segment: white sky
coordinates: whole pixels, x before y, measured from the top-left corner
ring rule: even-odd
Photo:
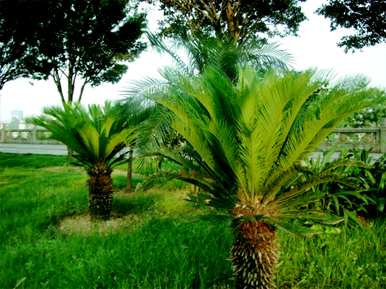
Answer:
[[[293,57],[292,67],[299,69],[314,68],[332,70],[337,77],[360,74],[364,75],[370,79],[373,86],[386,88],[386,44],[382,44],[351,53],[345,54],[342,48],[338,48],[336,44],[345,31],[330,32],[329,21],[324,18],[313,13],[321,4],[323,0],[309,0],[302,5],[308,19],[302,23],[299,30],[298,37],[288,37],[278,40],[281,48],[289,52]],[[24,112],[24,116],[29,116],[39,114],[44,106],[60,105],[60,98],[52,81],[33,81],[26,79],[19,79],[6,84],[0,94],[0,122],[9,121],[11,117],[11,111],[20,110]],[[103,84],[96,88],[86,88],[82,102],[83,104],[96,103],[102,103],[106,100],[115,100],[121,98],[120,92],[126,87],[130,86],[131,81],[143,79],[145,77],[157,77],[159,69],[171,63],[170,59],[165,55],[160,55],[151,50],[142,53],[135,62],[129,64],[129,68],[127,73],[117,85]],[[159,13],[151,13],[149,21],[152,29],[155,24]]]

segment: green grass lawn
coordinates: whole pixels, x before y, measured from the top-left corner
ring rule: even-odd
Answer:
[[[91,225],[83,224],[87,211],[87,198],[86,175],[82,170],[66,164],[66,158],[60,157],[0,154],[0,289],[17,288],[90,289],[119,288],[132,289],[231,288],[232,274],[229,252],[232,240],[228,219],[217,215],[208,209],[197,209],[184,200],[184,189],[167,186],[153,189],[149,192],[138,192],[128,195],[118,191],[126,186],[123,170],[115,173],[114,182],[117,192],[114,198],[114,222]],[[378,221],[369,224],[363,229],[350,229],[342,227],[339,231],[332,231],[320,236],[302,237],[289,236],[284,232],[279,232],[281,253],[277,279],[278,288],[312,288],[316,289],[331,288],[386,288],[386,221]],[[140,177],[137,173],[135,182],[140,182]]]

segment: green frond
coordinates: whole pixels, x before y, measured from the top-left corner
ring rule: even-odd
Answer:
[[[108,157],[109,158],[114,150],[118,147],[125,147],[127,143],[131,143],[136,136],[136,130],[133,128],[130,128],[126,129],[121,130],[123,131],[118,132],[113,135],[111,135],[107,142],[106,149],[105,147],[104,155]]]
[[[43,115],[33,119],[34,124],[45,128],[51,132],[51,137],[65,144],[73,152],[73,156],[84,166],[89,169],[99,162],[103,162],[109,165],[115,164],[125,156],[121,152],[125,147],[128,142],[132,141],[136,137],[134,129],[124,129],[124,122],[117,112],[116,107],[107,101],[103,107],[96,105],[91,105],[86,109],[78,105],[67,105],[63,108],[54,107],[45,109]]]
[[[100,157],[100,153],[99,146],[100,136],[98,132],[95,127],[90,124],[86,124],[81,128],[80,128],[78,132],[81,138],[79,141],[83,142],[87,149],[89,154],[94,158],[97,159]]]
[[[109,116],[107,117],[106,117],[102,125],[101,129],[101,133],[104,137],[108,137],[110,134],[110,132],[114,123],[114,118]]]

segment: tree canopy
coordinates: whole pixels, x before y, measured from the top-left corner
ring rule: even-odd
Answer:
[[[219,0],[213,1],[203,0],[199,1],[191,0],[160,0],[160,7],[164,14],[164,19],[161,23],[161,29],[163,34],[173,36],[184,34],[190,32],[197,35],[214,36],[221,38],[227,37],[239,43],[244,42],[251,38],[265,39],[265,37],[275,35],[284,35],[290,33],[296,33],[299,25],[305,18],[299,4],[305,0],[282,0],[268,1],[264,0],[256,1],[228,0]],[[154,4],[159,2],[154,0],[145,0]]]
[[[175,38],[173,43],[174,47],[169,45],[163,39],[150,33],[148,37],[151,43],[159,52],[168,54],[174,61],[178,69],[185,73],[195,75],[204,71],[207,66],[215,66],[222,70],[231,78],[236,79],[238,67],[248,65],[263,71],[277,69],[282,71],[288,69],[288,64],[291,60],[291,55],[284,51],[279,49],[278,45],[262,44],[256,41],[251,41],[237,45],[236,43],[216,38],[196,37],[187,34],[185,38],[181,37]],[[186,61],[180,51],[181,49],[188,56]],[[174,48],[178,46],[178,50]]]
[[[28,76],[30,71],[33,70],[36,76],[40,74],[44,75],[48,73],[50,65],[41,59],[37,58],[37,52],[36,48],[39,40],[37,34],[42,31],[40,24],[47,15],[48,10],[41,10],[41,4],[38,0],[33,1],[13,0],[1,0],[0,3],[0,91],[6,83],[19,77]]]
[[[354,29],[353,33],[345,36],[341,39],[338,45],[348,50],[360,49],[366,46],[371,46],[379,43],[386,42],[386,1],[382,0],[330,0],[318,10],[318,13],[331,20],[331,29],[335,30],[338,28],[349,28]]]
[[[12,4],[13,9],[8,9],[4,14],[2,30],[7,31],[12,31],[8,46],[14,45],[18,46],[26,44],[26,51],[31,51],[38,62],[44,66],[44,71],[36,69],[35,63],[31,64],[23,58],[19,58],[20,65],[23,69],[23,75],[30,75],[36,78],[46,78],[51,77],[54,81],[63,103],[74,101],[75,84],[81,79],[78,101],[80,101],[86,85],[96,86],[104,82],[116,83],[126,71],[127,67],[122,61],[132,60],[145,48],[145,44],[139,40],[142,34],[145,23],[145,15],[136,13],[135,5],[130,6],[128,0],[85,0],[81,1],[71,0],[36,0],[32,1],[18,0]],[[22,24],[24,13],[17,13],[28,9],[30,2],[34,2],[35,12],[29,17],[35,24],[31,27]],[[34,41],[24,42],[23,38],[29,32]],[[10,0],[3,0],[1,6],[7,6]]]

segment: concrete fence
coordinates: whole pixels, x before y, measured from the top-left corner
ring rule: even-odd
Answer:
[[[327,139],[321,147],[321,150],[325,150],[330,148],[334,148],[337,150],[357,148],[360,149],[367,149],[374,153],[386,153],[386,119],[383,119],[382,125],[380,127],[368,128],[341,128],[335,129],[333,133],[329,135]]]
[[[4,128],[0,129],[0,143],[13,144],[62,144],[55,140],[50,139],[50,133],[44,129],[35,127],[31,129],[12,129]]]
[[[369,128],[340,128],[335,130],[327,139],[325,143],[321,146],[321,150],[325,150],[331,148],[338,150],[354,148],[367,149],[371,150],[374,153],[386,153],[386,119],[384,119],[382,123],[381,127]],[[50,133],[42,128],[36,128],[29,129],[12,129],[0,128],[0,143],[7,144],[20,144],[49,145],[60,144],[59,142],[50,139]]]

